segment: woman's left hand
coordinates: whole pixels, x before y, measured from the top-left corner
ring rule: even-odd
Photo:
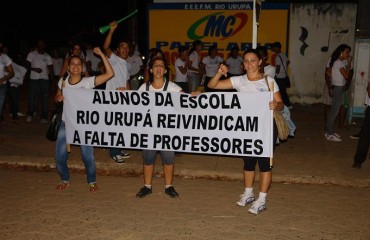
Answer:
[[[271,101],[270,100],[269,105],[270,110],[276,110],[278,107],[278,102],[276,101]]]
[[[115,90],[122,91],[126,90],[126,87],[119,87]]]

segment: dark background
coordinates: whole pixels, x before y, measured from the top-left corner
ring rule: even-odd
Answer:
[[[67,47],[74,42],[91,42],[97,46],[101,46],[106,35],[99,32],[99,27],[107,25],[112,21],[123,18],[137,9],[138,11],[135,15],[120,23],[114,35],[112,45],[121,38],[130,40],[138,43],[140,51],[145,52],[147,37],[147,4],[152,3],[152,0],[124,0],[118,1],[104,0],[78,1],[66,0],[64,1],[50,1],[46,4],[40,1],[10,1],[2,7],[2,12],[0,15],[0,42],[9,47],[10,51],[10,55],[25,51],[34,46],[38,39],[45,39],[49,47]]]
[[[30,48],[34,46],[36,41],[41,38],[47,40],[48,47],[67,47],[74,42],[91,42],[97,46],[101,46],[106,34],[99,34],[99,27],[107,25],[112,21],[122,18],[137,9],[139,13],[119,24],[114,36],[112,45],[122,38],[133,41],[138,44],[140,52],[144,55],[147,53],[147,39],[148,35],[147,24],[147,5],[153,3],[153,0],[100,0],[80,1],[76,0],[52,1],[45,3],[45,1],[16,1],[12,0],[2,4],[0,18],[0,42],[9,47],[11,56],[18,53],[27,53]],[[358,4],[358,9],[356,38],[370,38],[370,16],[368,13],[370,9],[369,0],[328,0],[324,1],[312,0],[264,0],[267,2],[313,3],[316,2],[325,3],[336,2],[349,2]]]

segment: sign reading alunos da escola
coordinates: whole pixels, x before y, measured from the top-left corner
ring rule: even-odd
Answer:
[[[252,34],[253,6],[252,2],[240,3],[185,3],[163,4],[153,4],[148,6],[149,48],[158,48],[164,52],[168,64],[172,67],[178,55],[178,48],[185,45],[191,47],[193,40],[201,40],[203,44],[202,58],[206,55],[209,47],[213,45],[217,46],[219,54],[226,59],[229,55],[230,49],[234,46],[238,46],[241,52],[252,47]],[[258,45],[267,45],[278,40],[283,46],[282,51],[285,52],[287,43],[288,29],[289,4],[282,3],[276,4],[264,4],[259,12]]]

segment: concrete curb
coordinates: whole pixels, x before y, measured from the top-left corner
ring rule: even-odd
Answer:
[[[337,185],[349,187],[364,188],[370,187],[370,179],[364,179],[366,180],[358,179],[348,180],[339,178],[304,175],[285,175],[273,174],[273,182],[277,183],[296,184],[310,184],[333,185]],[[0,156],[0,168],[9,169],[44,171],[56,171],[55,163],[53,158],[27,156],[27,158],[20,156]],[[242,181],[243,177],[241,173],[228,172],[213,170],[200,170],[188,169],[177,167],[176,172],[176,176],[184,178],[195,178],[219,180]],[[130,163],[110,165],[106,163],[96,162],[97,174],[102,175],[129,176],[142,176],[142,165],[137,163]],[[84,167],[81,161],[69,161],[69,167],[71,172],[84,172]],[[161,175],[162,171],[156,171],[154,175]],[[256,181],[258,181],[258,173],[256,176]]]

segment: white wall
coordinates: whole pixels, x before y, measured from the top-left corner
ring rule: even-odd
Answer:
[[[289,91],[291,101],[297,103],[309,104],[321,102],[321,98],[325,83],[324,76],[325,66],[331,54],[339,44],[344,43],[352,47],[352,55],[354,51],[354,42],[357,5],[352,3],[339,3],[323,4],[320,3],[316,4],[291,4],[290,23],[289,52],[289,57],[291,61],[290,74],[292,81],[292,87]]]

